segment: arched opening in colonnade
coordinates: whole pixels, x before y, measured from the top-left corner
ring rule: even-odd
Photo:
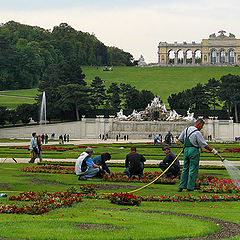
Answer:
[[[180,48],[177,52],[177,63],[179,64],[183,64],[184,54],[183,50],[181,49]]]
[[[217,62],[217,54],[218,56],[217,51],[214,47],[214,49],[211,49],[210,52],[210,63],[212,64],[216,64]]]
[[[172,49],[168,51],[167,60],[168,58],[168,64],[174,64],[175,56],[175,51]]]
[[[219,62],[222,64],[226,63],[227,62],[228,62],[226,51],[225,49],[220,49],[219,52]]]
[[[200,49],[197,49],[194,53],[194,63],[197,64],[201,64],[202,62],[202,53]]]
[[[186,50],[186,63],[188,64],[192,64],[193,62],[194,57],[193,56],[194,52],[190,49]]]
[[[234,51],[235,50],[230,48],[228,51],[228,62],[232,64],[234,64],[236,61],[236,52]]]

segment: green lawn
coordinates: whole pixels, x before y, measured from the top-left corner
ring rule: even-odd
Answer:
[[[17,108],[18,105],[23,104],[31,104],[35,103],[35,102],[34,98],[24,97],[17,97],[13,96],[15,97],[10,96],[12,97],[5,95],[7,96],[0,96],[0,105],[5,106],[9,109],[13,109]]]
[[[170,94],[179,92],[185,89],[193,87],[198,83],[206,83],[210,78],[214,77],[218,79],[222,76],[230,73],[238,75],[240,74],[240,67],[155,67],[149,68],[127,67],[114,67],[112,71],[107,72],[103,71],[103,67],[98,67],[82,66],[83,72],[86,76],[86,81],[90,84],[91,80],[98,76],[104,80],[107,87],[113,82],[119,83],[128,83],[134,86],[139,90],[144,89],[153,91],[157,95],[161,97],[165,104],[167,104],[167,99]],[[18,104],[25,103],[33,103],[35,99],[13,98],[0,96],[0,105],[8,106],[8,108],[16,108]],[[1,91],[0,95],[7,95],[28,97],[35,98],[38,93],[37,89],[26,89],[22,90]]]
[[[113,67],[113,71],[103,71],[103,67],[82,67],[83,72],[86,76],[86,80],[91,81],[95,76],[99,76],[102,80],[106,81],[106,86],[109,86],[112,82],[121,83],[128,83],[134,86],[138,89],[144,89],[153,91],[156,95],[160,96],[164,103],[167,103],[167,99],[169,95],[173,93],[177,93],[185,89],[190,88],[194,86],[198,83],[206,83],[210,78],[214,77],[218,79],[222,76],[230,73],[238,75],[240,74],[240,67],[155,67],[149,68],[127,67]]]
[[[127,143],[120,144],[119,142],[115,144],[92,144],[88,146],[94,147],[94,156],[97,156],[105,152],[109,152],[113,159],[125,159],[125,157],[128,153],[131,145]],[[43,158],[62,159],[77,159],[81,152],[84,151],[84,148],[77,148],[78,145],[63,145],[55,144],[56,148],[61,147],[65,148],[74,147],[74,149],[65,151],[57,150],[43,150]],[[153,144],[137,143],[133,145],[136,146],[139,153],[144,155],[147,160],[162,160],[165,156],[162,150],[163,145],[153,146]],[[221,155],[225,158],[232,161],[240,161],[240,153],[224,152],[225,149],[232,147],[238,148],[240,147],[239,143],[225,144],[220,143],[216,144],[209,143],[213,148],[217,147],[218,151],[222,152]],[[0,147],[0,157],[3,158],[9,157],[22,158],[29,158],[29,151],[26,149],[13,149],[9,147]],[[208,152],[202,152],[201,155],[201,160],[209,160],[207,161],[215,160],[219,160],[219,158]],[[173,153],[177,155],[180,151],[184,145],[172,145],[171,149]],[[178,158],[183,161],[183,154]],[[11,142],[8,144],[11,145]]]
[[[26,89],[16,90],[0,91],[0,95],[4,95],[19,96],[34,98],[37,96],[38,92],[39,91],[35,88],[36,89]]]
[[[142,211],[160,211],[198,215],[202,216],[215,218],[240,224],[240,217],[238,213],[240,209],[239,202],[173,202],[142,202],[139,207],[124,206],[120,206],[112,204],[107,200],[83,199],[83,203],[79,203],[70,208],[62,208],[58,210],[54,210],[41,216],[6,214],[0,214],[0,238],[19,239],[128,239],[173,239],[205,236],[219,230],[219,226],[210,221],[194,218],[164,214],[154,213],[147,213]],[[79,184],[109,185],[113,188],[106,192],[125,192],[144,185],[140,183],[117,183],[103,182],[102,180],[94,179],[84,182],[78,182],[75,175],[49,174],[44,174],[38,173],[36,174],[20,172],[20,168],[28,166],[26,164],[0,164],[0,192],[7,192],[10,196],[18,193],[13,191],[45,191],[49,192],[58,191],[66,191],[71,185],[79,189]],[[155,184],[150,187],[136,193],[139,195],[175,195],[178,185],[165,185]],[[120,228],[116,229],[95,228],[84,230],[77,226],[80,224],[96,224],[99,226],[104,225]],[[217,173],[224,177],[228,176],[226,170],[200,170],[200,173]],[[5,198],[0,198],[0,203],[16,203]],[[111,168],[112,172],[123,171],[123,168]],[[107,191],[101,188],[98,193],[104,193]],[[191,194],[197,196],[201,194],[196,191]],[[185,195],[186,191],[178,194]],[[151,169],[152,172],[159,169]],[[130,189],[125,189],[127,185]],[[240,239],[236,237],[234,239]]]

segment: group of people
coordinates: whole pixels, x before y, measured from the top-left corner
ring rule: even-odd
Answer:
[[[102,140],[106,141],[108,138],[108,133],[104,134],[100,134],[99,136],[99,139]]]
[[[204,148],[216,155],[218,155],[217,151],[209,146],[203,137],[201,131],[205,123],[203,119],[198,119],[193,126],[188,127],[182,131],[179,137],[179,141],[184,144],[184,162],[183,169],[181,175],[179,187],[178,192],[182,192],[184,188],[190,191],[194,191],[196,180],[198,175],[200,155],[199,150],[200,148]],[[77,160],[75,166],[75,170],[79,180],[86,180],[90,177],[102,177],[106,174],[110,174],[110,171],[106,163],[106,161],[111,159],[111,155],[109,153],[105,153],[100,156],[96,157],[92,159],[93,149],[88,147],[85,152],[83,152]],[[140,179],[143,175],[144,167],[144,163],[146,160],[142,154],[138,154],[135,146],[131,146],[130,153],[126,156],[124,173],[130,178],[136,174]],[[170,146],[166,146],[162,148],[166,156],[163,160],[159,165],[159,166],[163,171],[167,170],[165,174],[166,174],[167,178],[176,178],[180,173],[180,164],[178,159],[171,151]]]
[[[44,134],[44,133],[40,136],[42,144],[45,144],[43,143],[47,144],[48,142],[48,134]]]
[[[70,136],[71,135],[67,134],[62,135],[62,133],[59,137],[59,144],[63,144],[70,141]]]
[[[188,127],[182,131],[178,139],[184,144],[184,163],[181,175],[179,187],[178,191],[181,192],[185,189],[193,192],[198,174],[200,155],[199,150],[204,148],[216,155],[218,155],[218,151],[208,145],[201,132],[200,132],[204,125],[204,119],[198,119],[193,126]],[[79,180],[86,180],[89,178],[95,177],[102,178],[106,174],[110,174],[110,170],[106,163],[112,157],[108,152],[104,153],[99,156],[92,158],[93,153],[93,149],[88,147],[78,158],[75,165],[75,171]],[[137,175],[140,179],[143,175],[145,159],[143,155],[139,154],[135,146],[131,146],[129,155],[128,153],[125,160],[125,168],[124,173],[130,178]],[[164,171],[167,170],[166,173],[167,178],[176,178],[180,172],[180,164],[178,159],[171,151],[169,145],[162,148],[162,149],[166,156],[158,166]],[[42,136],[38,135],[34,131],[30,144],[30,150],[31,158],[29,163],[33,163],[38,156],[42,162]],[[65,133],[67,142],[67,136]]]
[[[170,132],[172,131],[168,131],[168,132],[165,136],[164,138],[164,143],[168,145],[172,145],[170,144],[174,143],[174,137],[172,133]],[[163,141],[163,138],[161,134],[157,134],[155,135],[153,141],[154,139],[153,145],[157,145],[161,142]],[[152,134],[149,134],[149,139],[151,139]]]
[[[30,155],[31,159],[30,159],[29,163],[34,163],[36,158],[39,158],[39,161],[42,162],[42,145],[43,141],[42,140],[42,136],[36,134],[36,132],[33,132],[32,134],[32,138],[31,138],[29,150],[30,150]]]
[[[123,140],[128,141],[129,139],[129,135],[124,135],[123,138]],[[116,136],[116,141],[118,141],[121,137],[120,133],[119,135],[118,133]]]

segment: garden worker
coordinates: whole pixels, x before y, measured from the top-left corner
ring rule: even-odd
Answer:
[[[30,163],[34,163],[35,160],[38,156],[38,149],[37,140],[37,136],[36,132],[33,132],[32,134],[32,138],[31,140],[29,150],[30,148],[30,154],[31,158],[29,162]]]
[[[198,119],[195,123],[195,125],[187,128],[182,132],[179,138],[179,139],[183,144],[184,142],[184,163],[183,170],[181,176],[180,183],[178,191],[180,192],[184,189],[187,189],[189,191],[193,191],[195,186],[195,184],[198,174],[200,156],[199,152],[199,148],[205,148],[216,155],[219,153],[214,149],[212,148],[207,144],[200,131],[203,127],[205,122],[204,123],[203,119]]]
[[[75,170],[77,177],[78,175],[78,180],[87,180],[87,178],[90,178],[95,176],[102,168],[101,166],[94,164],[94,163],[91,157],[93,153],[93,149],[89,147],[87,147],[85,152],[82,153],[77,160],[75,166]]]
[[[166,156],[161,163],[160,161],[159,167],[163,170],[161,171],[165,171],[174,160],[175,160],[176,156],[171,152],[170,147],[166,146],[167,147],[163,147],[162,149],[166,155]],[[180,169],[180,164],[178,158],[168,170],[165,174],[166,174],[167,178],[171,178],[171,179],[175,178],[179,175]]]
[[[110,160],[111,159],[111,155],[110,154],[106,152],[106,153],[101,154],[101,155],[94,158],[93,159],[94,164],[95,164],[102,167],[102,170],[97,173],[97,177],[101,178],[106,174],[110,174],[110,172],[109,168],[106,163],[106,161]]]
[[[134,146],[132,146],[130,150],[130,153],[126,156],[125,165],[126,169],[124,170],[124,174],[126,174],[130,179],[132,176],[133,175],[138,175],[139,179],[143,176],[144,164],[144,163],[146,160],[143,156],[143,155],[137,153],[136,151],[136,147]]]

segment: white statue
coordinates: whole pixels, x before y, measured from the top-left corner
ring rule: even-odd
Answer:
[[[152,101],[150,106],[148,107],[155,108],[161,108],[162,104],[161,106],[161,102],[159,98],[160,97],[155,97]]]
[[[127,119],[133,121],[131,120],[135,121],[133,120],[138,121],[142,121],[142,118],[141,113],[139,113],[134,109],[131,115],[128,116]]]
[[[121,120],[126,120],[127,118],[123,113],[123,109],[122,109],[117,113],[117,117],[114,119]]]
[[[166,108],[166,105],[163,105],[162,108],[163,112],[166,113],[168,112]]]
[[[168,121],[172,121],[180,119],[180,115],[174,110],[172,111],[171,109],[169,117],[165,120]]]
[[[194,112],[190,113],[190,107],[187,112],[187,116],[183,118],[184,120],[189,121],[195,121],[196,119],[194,117],[194,113],[192,113]]]
[[[143,56],[141,55],[139,59],[138,64],[139,67],[143,67],[147,65]]]

